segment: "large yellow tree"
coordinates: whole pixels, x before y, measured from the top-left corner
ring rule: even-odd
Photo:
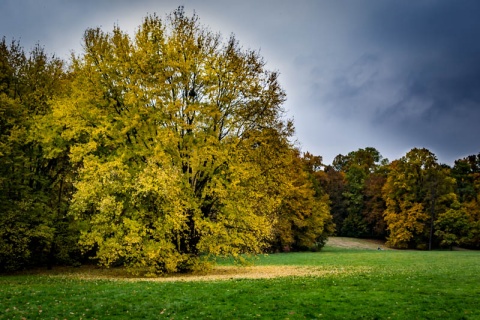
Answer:
[[[134,270],[152,273],[197,269],[210,255],[234,255],[260,252],[269,244],[285,188],[290,188],[282,175],[289,163],[285,155],[291,155],[289,139],[293,132],[292,123],[284,120],[282,107],[285,95],[278,82],[278,73],[265,70],[265,63],[256,51],[242,49],[233,36],[224,41],[220,35],[212,33],[200,24],[197,16],[187,17],[181,7],[163,20],[155,15],[147,17],[132,38],[116,26],[111,34],[95,28],[85,31],[83,53],[73,59],[71,70],[71,84],[69,92],[54,104],[53,118],[69,151],[70,160],[76,171],[75,190],[70,211],[83,227],[81,243],[85,251],[94,252],[97,259],[104,265],[125,264]]]

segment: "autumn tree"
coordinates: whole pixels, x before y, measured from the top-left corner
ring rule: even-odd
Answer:
[[[464,235],[466,229],[459,229],[460,232],[453,234],[458,238],[460,238],[459,245],[463,247],[475,249],[480,249],[480,194],[478,194],[475,200],[467,201],[469,202],[462,203],[462,209],[466,216],[462,216],[462,219],[468,219],[468,225],[466,231],[468,232],[466,238]]]
[[[291,146],[289,141],[294,126],[283,118],[282,105],[286,97],[278,82],[278,73],[266,70],[264,61],[256,51],[242,49],[233,36],[224,42],[219,34],[214,34],[201,25],[196,15],[188,17],[181,7],[163,20],[155,15],[147,16],[132,38],[116,26],[110,34],[97,28],[86,30],[84,38],[84,52],[72,60],[70,88],[61,99],[56,100],[53,112],[56,128],[60,129],[63,144],[68,146],[71,166],[77,170],[70,213],[83,227],[80,242],[85,251],[94,251],[96,259],[103,265],[123,264],[134,270],[153,273],[198,269],[212,255],[234,255],[262,252],[270,243],[280,207],[290,205],[282,198],[294,185],[285,182],[291,175]]]
[[[386,209],[384,215],[388,228],[387,245],[398,248],[431,248],[435,241],[435,222],[440,215],[445,213],[456,200],[453,188],[455,180],[450,177],[449,168],[438,164],[435,155],[428,150],[414,148],[403,157],[391,163],[386,184],[383,189],[383,196],[386,203]]]
[[[333,218],[330,211],[332,203],[327,192],[322,186],[322,182],[325,178],[325,172],[321,169],[326,167],[324,166],[321,156],[315,156],[306,151],[301,158],[304,172],[306,172],[310,182],[311,182],[314,193],[313,193],[316,203],[316,210],[314,211],[315,219],[311,220],[317,223],[312,226],[320,226],[323,228],[316,227],[317,233],[315,237],[315,244],[314,249],[317,250],[321,249],[327,241],[329,236],[335,233],[335,223],[333,222]]]
[[[290,165],[286,167],[287,171],[283,174],[285,187],[283,189],[282,201],[278,210],[278,217],[274,229],[275,238],[272,244],[272,250],[279,251],[319,250],[324,246],[329,235],[333,233],[334,227],[330,213],[329,206],[328,195],[321,189],[316,176],[322,166],[320,157],[314,156],[307,152],[302,157],[297,150],[292,150],[290,156]]]

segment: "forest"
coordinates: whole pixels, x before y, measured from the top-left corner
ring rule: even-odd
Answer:
[[[225,39],[202,25],[197,15],[187,16],[180,7],[163,20],[156,15],[146,17],[133,36],[115,26],[111,33],[95,28],[86,30],[83,39],[83,52],[66,61],[48,55],[39,44],[27,54],[18,41],[0,41],[0,272],[6,272],[39,266],[97,264],[104,266],[124,266],[134,274],[156,274],[202,270],[212,265],[217,257],[230,256],[242,262],[246,255],[273,252],[321,250],[330,235],[385,239],[391,248],[430,250],[457,246],[472,249],[480,248],[480,154],[457,160],[453,167],[438,163],[436,156],[426,148],[414,148],[401,158],[390,162],[374,148],[368,147],[337,156],[331,165],[323,164],[322,157],[300,151],[293,142],[294,123],[286,118],[282,105],[286,98],[276,73],[267,69],[259,52],[243,48],[233,35]]]

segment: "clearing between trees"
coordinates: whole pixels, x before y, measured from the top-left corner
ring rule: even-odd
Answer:
[[[378,250],[379,247],[382,250],[393,250],[385,246],[385,241],[373,239],[364,239],[344,237],[329,237],[327,244],[327,246],[342,248],[349,249],[369,249]]]

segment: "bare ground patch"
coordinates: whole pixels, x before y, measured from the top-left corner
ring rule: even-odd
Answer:
[[[385,242],[381,240],[369,239],[363,239],[343,237],[329,237],[327,244],[328,246],[344,248],[351,249],[365,249],[378,250],[379,248],[382,250],[393,250],[385,246]]]
[[[180,274],[174,274],[155,277],[136,277],[129,275],[125,269],[121,268],[108,269],[87,266],[79,268],[62,268],[52,272],[39,272],[52,277],[57,277],[86,280],[136,281],[163,282],[213,281],[220,281],[242,279],[268,279],[293,276],[304,277],[308,276],[312,277],[341,276],[369,272],[367,268],[331,268],[304,266],[217,266],[205,273]]]
[[[301,277],[309,276],[312,277],[322,277],[332,275],[352,274],[353,273],[363,272],[367,271],[359,268],[354,269],[336,268],[328,269],[316,267],[290,266],[253,266],[245,267],[223,266],[221,267],[216,267],[211,271],[205,274],[172,275],[165,277],[134,279],[128,279],[135,281],[155,281],[159,282],[176,281],[216,281],[242,279],[267,279],[296,276]]]

